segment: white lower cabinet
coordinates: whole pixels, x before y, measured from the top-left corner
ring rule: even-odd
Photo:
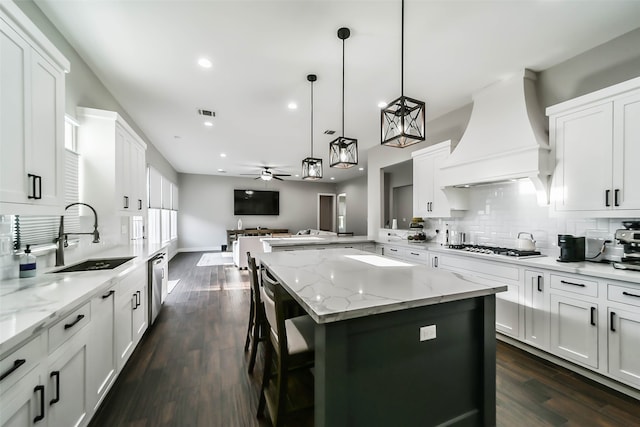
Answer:
[[[548,288],[549,278],[549,274],[542,271],[525,270],[525,289],[524,317],[525,321],[524,328],[524,339],[527,343],[548,351],[549,345],[550,326],[549,323],[549,292]]]
[[[115,379],[117,370],[115,351],[115,286],[91,299],[92,323],[92,331],[87,349],[88,363],[88,391],[87,395],[89,406],[95,410],[99,405]]]
[[[638,353],[640,348],[640,288],[609,283],[607,287],[609,305],[607,313],[608,325],[608,374],[622,382],[640,388],[640,357]]]
[[[122,280],[118,285],[116,293],[115,332],[116,360],[117,370],[120,371],[127,361],[132,353],[137,343],[146,329],[147,325],[147,311],[146,288],[147,280],[145,267],[140,267]]]
[[[500,332],[516,338],[520,337],[520,318],[521,304],[520,300],[521,290],[521,286],[517,283],[505,283],[508,287],[507,291],[496,294],[496,330]]]
[[[12,387],[5,392],[0,397],[0,426],[5,427],[22,427],[46,425],[46,412],[48,405],[48,401],[46,403],[44,374],[40,365],[36,365],[36,367],[29,372]]]
[[[594,368],[598,368],[598,307],[596,303],[552,293],[550,297],[551,305],[550,309],[551,321],[551,351],[556,354],[572,361]]]

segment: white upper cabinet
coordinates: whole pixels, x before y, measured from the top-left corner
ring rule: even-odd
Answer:
[[[455,194],[452,190],[453,200],[449,200],[441,188],[439,168],[451,152],[451,141],[446,141],[412,153],[413,161],[413,215],[416,217],[449,217],[454,216],[451,211],[456,210],[466,209],[466,201],[462,192]]]
[[[556,169],[554,175],[551,202],[557,212],[566,212],[594,217],[624,217],[640,215],[640,170],[635,163],[640,157],[640,77],[548,108],[550,123],[550,140],[556,154]]]
[[[59,52],[12,2],[2,2],[0,6],[0,201],[0,213],[27,214],[59,214],[63,211],[64,171],[64,130],[65,70],[69,70],[69,63]]]
[[[145,157],[146,145],[120,115],[115,112],[79,107],[77,113],[80,124],[78,131],[78,149],[81,154],[84,184],[82,189],[81,200],[91,205],[99,211],[106,212],[113,212],[123,215],[143,215],[146,210],[146,162]]]

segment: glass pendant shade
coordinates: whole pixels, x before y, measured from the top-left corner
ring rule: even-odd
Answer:
[[[348,138],[341,136],[330,142],[330,167],[343,168],[343,169],[350,168],[358,164],[358,160],[357,139]]]
[[[383,145],[403,148],[425,140],[425,130],[426,124],[425,103],[421,101],[411,98],[405,96],[401,96],[392,102],[386,107],[381,110],[381,142]]]
[[[302,161],[302,179],[307,180],[318,180],[322,178],[323,174],[322,159],[318,158],[308,157]]]

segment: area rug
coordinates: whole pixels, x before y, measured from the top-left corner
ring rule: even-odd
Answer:
[[[205,266],[228,265],[233,265],[233,254],[229,252],[221,252],[219,253],[204,253],[196,265],[200,267]]]
[[[181,279],[176,279],[178,280],[172,280],[168,281],[167,288],[167,292],[170,293],[171,293],[180,280]]]

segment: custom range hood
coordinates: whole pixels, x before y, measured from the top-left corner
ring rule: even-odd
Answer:
[[[445,193],[455,193],[456,188],[503,182],[525,178],[531,180],[536,190],[539,204],[548,204],[550,179],[553,169],[552,158],[543,116],[538,104],[535,89],[536,75],[529,70],[524,70],[510,78],[491,85],[481,90],[473,96],[473,110],[466,130],[456,148],[440,167],[440,179]]]

